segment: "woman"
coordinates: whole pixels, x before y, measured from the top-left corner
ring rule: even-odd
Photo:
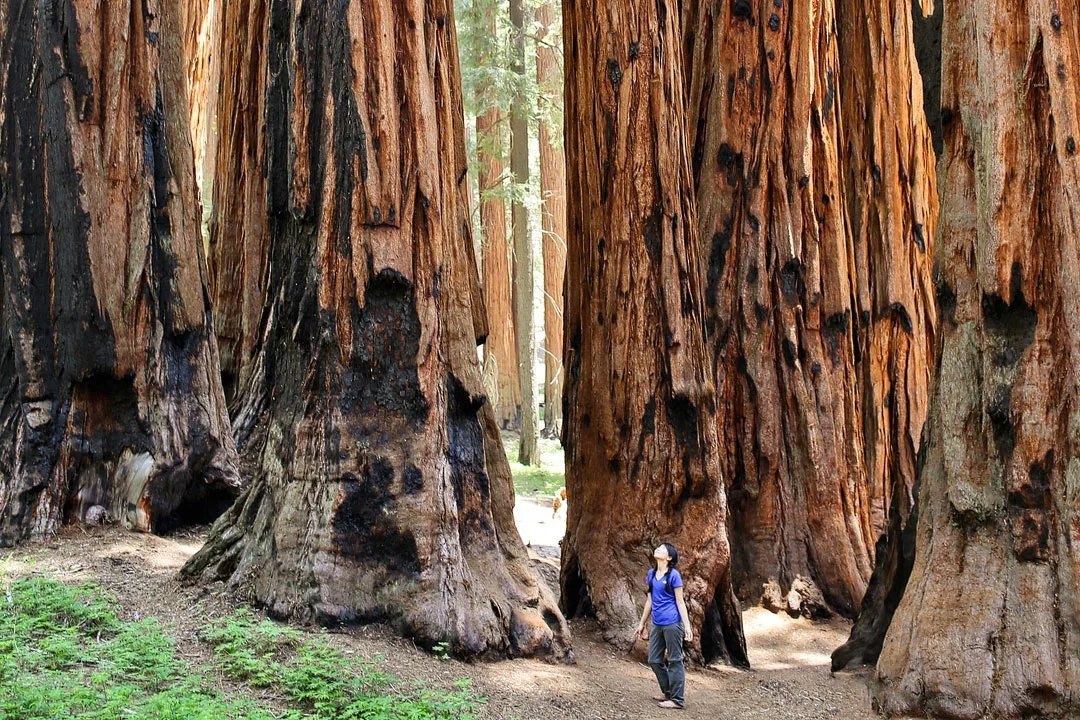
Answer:
[[[693,636],[683,595],[683,584],[681,576],[676,568],[679,553],[671,543],[663,543],[654,550],[655,568],[651,568],[646,577],[647,600],[636,634],[649,641],[649,663],[657,677],[662,695],[653,697],[663,709],[683,709],[685,700],[684,695],[685,674],[683,648],[683,641],[692,642]],[[652,630],[646,633],[646,620],[651,614]]]

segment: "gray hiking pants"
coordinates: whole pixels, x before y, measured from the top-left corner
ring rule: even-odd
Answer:
[[[684,633],[683,626],[680,622],[661,626],[653,625],[650,632],[648,661],[655,674],[662,692],[669,699],[680,705],[684,704],[685,673],[683,647]]]

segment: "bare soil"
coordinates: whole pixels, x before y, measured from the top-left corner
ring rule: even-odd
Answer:
[[[636,657],[603,644],[592,622],[573,621],[575,665],[562,665],[524,660],[475,665],[431,656],[377,624],[331,633],[330,639],[347,654],[381,659],[384,668],[406,682],[414,680],[449,688],[457,678],[470,678],[478,694],[487,698],[479,717],[506,720],[629,719],[663,717],[739,720],[794,718],[860,720],[874,718],[864,680],[852,675],[832,675],[829,671],[829,653],[847,638],[848,624],[842,621],[814,622],[776,615],[757,607],[743,613],[753,672],[713,667],[688,671],[686,711],[660,711],[649,699],[657,687],[650,669]],[[210,619],[230,613],[238,603],[220,585],[203,588],[182,585],[176,578],[177,570],[201,545],[205,532],[194,530],[167,537],[137,534],[114,528],[67,528],[53,543],[26,545],[0,557],[0,577],[12,578],[41,573],[69,583],[96,582],[118,599],[127,618],[157,617],[170,628],[177,640],[179,653],[193,663],[207,664],[211,658],[197,636]],[[550,554],[550,546],[541,546],[538,554]]]

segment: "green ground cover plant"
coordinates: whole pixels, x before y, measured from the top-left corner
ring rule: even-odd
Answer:
[[[467,720],[480,702],[464,682],[449,691],[404,684],[379,669],[376,662],[347,658],[322,637],[255,617],[250,611],[240,611],[210,625],[201,638],[212,650],[214,662],[207,666],[193,665],[177,655],[175,640],[156,619],[123,620],[117,602],[95,585],[70,586],[47,577],[33,577],[0,584],[0,720],[293,720]],[[221,689],[221,676],[233,680],[228,690]]]

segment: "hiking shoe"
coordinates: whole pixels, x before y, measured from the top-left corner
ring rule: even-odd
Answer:
[[[685,707],[683,705],[672,700],[669,699],[659,703],[658,707],[664,709],[682,709]]]

